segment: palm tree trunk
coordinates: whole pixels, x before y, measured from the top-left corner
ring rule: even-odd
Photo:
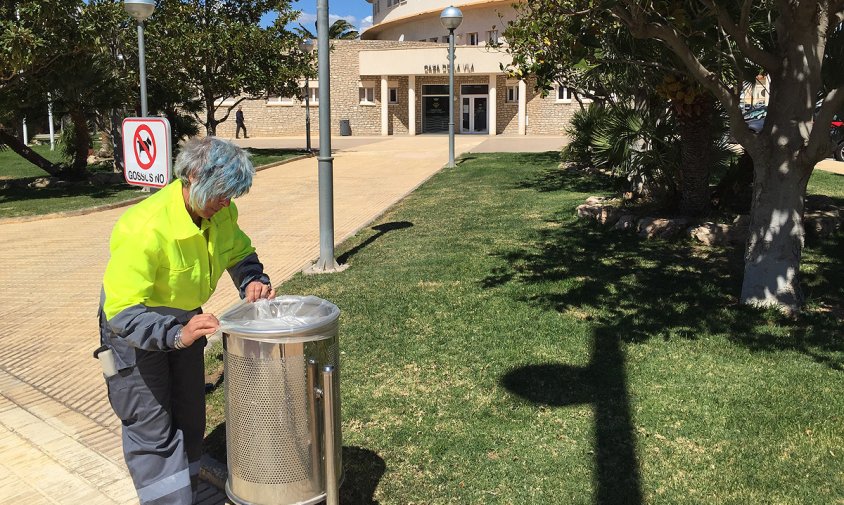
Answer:
[[[713,139],[712,120],[715,110],[714,103],[711,99],[701,100],[701,113],[690,116],[684,116],[678,117],[681,146],[681,165],[679,174],[680,190],[680,213],[690,216],[703,216],[709,211],[711,198],[709,185],[713,147]]]

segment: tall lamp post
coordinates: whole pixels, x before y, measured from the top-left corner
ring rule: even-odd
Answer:
[[[309,86],[309,78],[310,64],[308,70],[305,74],[305,87],[306,137],[306,149],[310,155],[312,153],[311,140],[310,111],[309,108],[309,97],[310,93]],[[300,49],[309,55],[313,48],[313,42],[311,38],[305,37],[300,44]]]
[[[330,80],[328,22],[328,0],[317,0],[317,28],[319,103],[319,145],[318,168],[319,204],[320,254],[317,262],[305,270],[305,273],[330,273],[345,270],[349,264],[339,265],[334,256],[334,213],[333,190],[333,158],[331,150]],[[337,475],[332,471],[326,474],[327,505],[335,505],[339,504]]]
[[[463,16],[461,10],[453,6],[449,6],[442,11],[440,18],[442,25],[449,30],[449,160],[447,166],[450,168],[455,166],[455,149],[454,108],[454,65],[455,51],[454,30],[459,27],[462,22]]]
[[[141,116],[145,118],[148,114],[146,84],[145,58],[144,47],[144,22],[153,12],[155,8],[155,0],[124,0],[124,7],[127,13],[137,21],[139,60],[140,94],[141,102]]]

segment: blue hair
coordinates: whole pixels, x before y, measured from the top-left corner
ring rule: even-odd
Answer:
[[[175,162],[174,173],[189,190],[189,203],[193,209],[202,209],[214,198],[225,198],[234,199],[247,193],[251,186],[255,170],[246,151],[232,143],[215,137],[205,137],[190,139],[182,148]]]

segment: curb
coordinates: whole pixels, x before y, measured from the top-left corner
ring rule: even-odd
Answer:
[[[79,216],[97,212],[101,212],[135,204],[147,198],[150,195],[146,195],[100,206],[61,212],[35,215],[5,218],[0,218],[0,225],[35,221]],[[315,155],[302,154],[298,156],[256,167],[256,172],[265,170],[296,161],[312,157]]]

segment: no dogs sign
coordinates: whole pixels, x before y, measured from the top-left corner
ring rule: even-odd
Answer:
[[[161,188],[168,184],[170,179],[171,167],[170,126],[166,118],[146,117],[144,118],[125,118],[122,124],[122,131],[125,179],[128,184]]]

